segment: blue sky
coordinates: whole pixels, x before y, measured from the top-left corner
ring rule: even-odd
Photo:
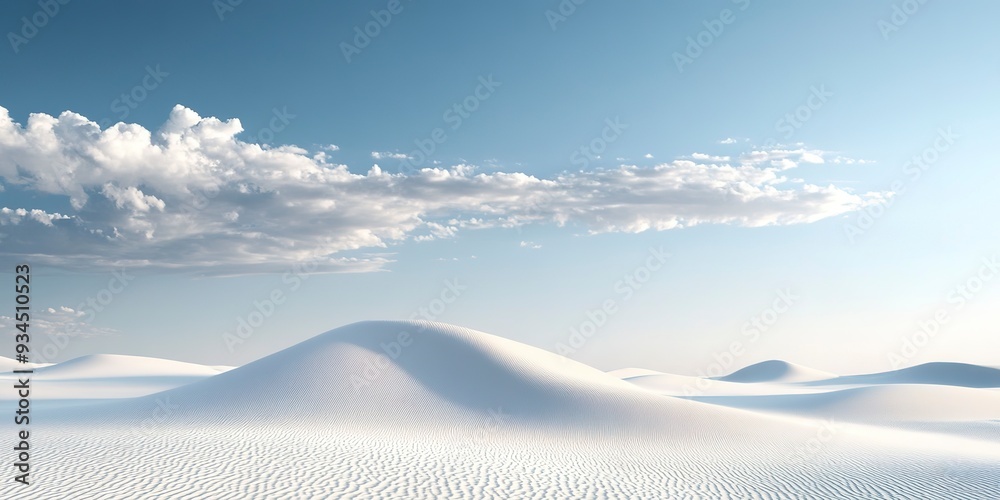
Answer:
[[[567,354],[604,369],[634,366],[695,374],[777,357],[837,372],[880,370],[937,359],[996,364],[999,282],[983,262],[1000,254],[994,160],[999,66],[992,2],[638,2],[627,8],[593,2],[422,3],[407,1],[312,4],[121,2],[62,6],[51,16],[32,2],[2,5],[7,46],[1,50],[0,105],[8,111],[0,136],[0,253],[5,261],[34,264],[37,343],[59,360],[97,351],[149,355],[216,364],[242,364],[336,326],[363,319],[426,317],[468,326]],[[233,340],[239,325],[267,306],[272,294],[283,298],[248,336]],[[111,297],[106,290],[116,268],[135,278]],[[948,318],[925,343],[928,320],[943,310]],[[648,257],[660,249],[671,256],[653,270]],[[344,57],[366,26],[374,36]]]

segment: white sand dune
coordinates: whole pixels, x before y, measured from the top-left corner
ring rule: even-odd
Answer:
[[[0,356],[0,373],[6,372],[10,372],[16,369],[29,369],[42,367],[51,365],[46,363],[21,363],[11,358]]]
[[[933,362],[891,371],[861,375],[845,376],[811,382],[818,385],[862,385],[885,384],[925,384],[946,385],[979,388],[995,388],[1000,387],[1000,368],[953,362]]]
[[[100,354],[82,356],[63,362],[37,369],[35,375],[49,379],[74,379],[136,377],[167,377],[171,376],[188,377],[204,377],[218,374],[219,370],[204,365],[151,357],[109,354]]]
[[[758,383],[762,382],[781,383],[790,383],[809,382],[836,378],[835,374],[799,365],[781,360],[768,360],[751,365],[738,370],[728,375],[715,378],[721,381],[743,383]]]
[[[659,398],[591,367],[536,348],[491,335],[454,326],[426,323],[362,322],[334,330],[247,365],[183,387],[114,405],[112,412],[125,418],[132,408],[148,409],[150,400],[169,398],[179,407],[174,420],[194,423],[238,421],[311,423],[337,421],[338,427],[355,426],[368,430],[374,421],[381,427],[391,423],[419,434],[441,432],[448,422],[459,424],[475,421],[491,410],[502,410],[508,420],[555,432],[618,432],[613,426],[660,431],[664,428],[659,412],[668,411],[690,413],[719,412],[716,408],[680,400]],[[274,406],[289,401],[286,411],[274,412]],[[410,340],[409,345],[400,345],[400,335]],[[677,422],[669,428],[683,432]],[[94,411],[108,412],[103,406]]]
[[[32,399],[42,401],[44,406],[50,406],[58,400],[60,405],[68,401],[76,406],[80,401],[136,397],[151,394],[189,384],[220,373],[220,369],[196,364],[151,357],[124,355],[101,354],[83,356],[59,363],[39,365],[32,376],[37,383],[32,395]],[[15,379],[12,373],[0,374],[0,382],[6,383]],[[15,398],[15,394],[11,391],[0,391],[0,400]]]
[[[789,413],[820,418],[834,418],[841,421],[886,423],[955,421],[959,422],[1000,420],[1000,392],[979,390],[963,387],[940,385],[911,385],[898,384],[851,388],[820,393],[765,396],[715,396],[699,398],[699,400],[733,407]]]
[[[610,376],[621,379],[626,380],[642,376],[646,376],[669,375],[669,374],[662,372],[641,368],[630,367],[628,368],[618,369],[606,372]]]
[[[822,498],[997,498],[1000,481],[1000,450],[995,444],[967,437],[849,424],[830,426],[813,418],[752,411],[661,395],[581,364],[535,348],[473,330],[429,322],[362,322],[333,330],[256,362],[157,394],[47,412],[34,430],[37,472],[34,498]],[[8,483],[0,484],[0,497],[8,498],[17,491]]]
[[[662,395],[673,396],[725,396],[748,395],[771,395],[824,392],[830,389],[823,387],[811,387],[774,382],[746,383],[724,381],[712,378],[681,375],[665,373],[642,369],[629,368],[607,372],[611,375],[626,381],[636,386]]]

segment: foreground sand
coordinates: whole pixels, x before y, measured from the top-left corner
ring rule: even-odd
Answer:
[[[718,380],[692,394],[692,378],[639,370],[608,374],[535,348],[472,330],[425,322],[364,322],[337,329],[243,367],[227,371],[180,363],[131,362],[126,356],[50,366],[35,385],[52,387],[52,399],[37,401],[31,494],[7,480],[0,487],[1,498],[825,498],[1000,498],[1000,409],[995,388],[920,383],[826,379],[799,367],[766,365],[752,372],[754,381]],[[139,363],[156,368],[155,376],[144,379],[133,372]],[[949,411],[934,411],[926,396],[937,398]],[[961,384],[958,365],[941,368]]]

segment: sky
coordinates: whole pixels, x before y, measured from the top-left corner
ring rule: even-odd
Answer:
[[[850,1],[846,2],[636,2],[623,6],[584,1],[283,3],[222,0],[210,2],[104,2],[99,5],[4,3],[0,10],[6,45],[0,48],[0,280],[14,281],[13,266],[26,261],[32,268],[33,341],[39,360],[60,361],[95,352],[146,355],[219,365],[241,365],[341,325],[368,319],[429,319],[467,326],[563,354],[601,369],[641,367],[678,373],[716,375],[773,357],[843,374],[886,370],[935,360],[1000,365],[1000,282],[995,161],[1000,67],[995,2]],[[13,332],[13,287],[4,287],[0,329]]]

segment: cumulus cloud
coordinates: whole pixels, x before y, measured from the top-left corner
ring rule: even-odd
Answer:
[[[308,259],[319,272],[380,270],[389,260],[379,255],[350,256],[353,250],[387,247],[403,241],[451,238],[463,230],[541,223],[582,226],[591,233],[661,230],[711,223],[756,226],[807,223],[855,210],[878,198],[878,193],[857,194],[833,185],[819,186],[783,175],[800,163],[822,163],[825,152],[805,149],[749,152],[734,161],[709,155],[711,165],[682,159],[646,167],[633,166],[564,173],[546,179],[519,172],[480,172],[471,165],[410,169],[374,167],[361,175],[329,161],[328,155],[291,145],[273,147],[240,141],[241,121],[205,117],[178,105],[158,131],[123,122],[102,130],[95,122],[68,110],[57,117],[33,113],[24,125],[14,122],[5,108],[0,108],[0,176],[8,190],[42,193],[66,200],[66,208],[57,212],[48,207],[0,207],[0,251],[10,255],[31,255],[35,261],[68,268],[157,267],[221,274],[281,271]]]
[[[538,249],[542,248],[542,245],[534,243],[535,242],[525,241],[521,241],[519,245],[521,248]]]
[[[859,159],[852,158],[841,156],[836,156],[831,159],[831,163],[836,164],[859,165],[874,164],[875,162],[871,160]]]
[[[799,147],[795,149],[783,149],[779,148],[763,150],[755,150],[745,153],[740,156],[740,162],[744,165],[767,165],[782,170],[786,170],[798,167],[801,163],[812,164],[821,164],[826,163],[825,157],[828,153],[821,150],[812,150]]]
[[[690,158],[701,161],[714,162],[729,162],[731,157],[727,156],[719,156],[701,153],[693,153]]]
[[[22,220],[28,219],[46,226],[52,226],[54,220],[63,220],[70,219],[69,215],[64,215],[56,213],[48,213],[43,210],[37,209],[26,210],[22,208],[14,209],[4,207],[0,209],[0,226],[7,225],[15,225],[20,224]]]
[[[371,152],[371,157],[376,160],[385,159],[407,159],[410,157],[404,153],[384,152]]]

